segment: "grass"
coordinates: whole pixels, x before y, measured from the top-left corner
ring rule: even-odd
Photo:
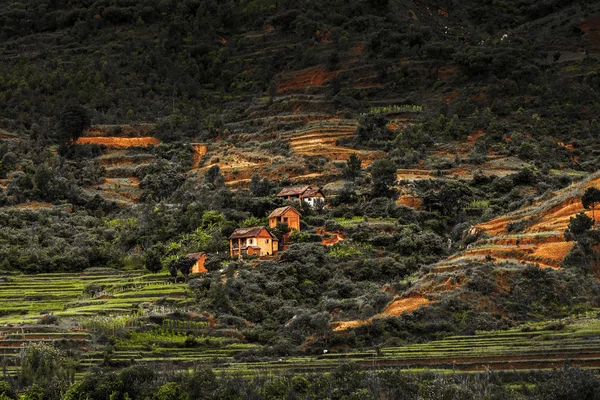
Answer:
[[[555,368],[570,360],[572,364],[588,368],[597,368],[600,364],[600,320],[596,311],[563,320],[532,323],[504,331],[477,332],[473,336],[458,335],[422,344],[401,344],[382,348],[379,354],[372,349],[354,349],[350,351],[331,349],[329,353],[316,356],[264,357],[252,362],[239,361],[236,355],[251,350],[260,353],[262,346],[252,343],[245,343],[242,336],[232,337],[229,331],[210,327],[207,321],[199,320],[195,321],[164,319],[161,324],[151,323],[144,318],[148,309],[163,315],[183,308],[189,296],[187,286],[170,284],[165,275],[145,275],[141,273],[114,273],[109,275],[99,274],[63,274],[28,276],[11,276],[11,281],[0,283],[0,324],[33,323],[39,318],[39,310],[46,309],[68,321],[76,321],[78,326],[91,332],[68,332],[61,326],[22,325],[0,328],[2,359],[16,357],[21,344],[31,341],[52,342],[64,347],[81,349],[82,353],[79,375],[92,366],[101,365],[105,360],[104,348],[92,340],[99,333],[118,335],[110,358],[121,365],[127,365],[131,362],[154,365],[167,361],[180,368],[188,368],[197,363],[205,364],[220,372],[247,375],[285,371],[304,372],[326,372],[349,359],[367,368],[384,369],[394,365],[414,373],[429,371],[470,373],[486,368],[505,371],[524,371]],[[92,297],[83,291],[90,283],[99,284],[116,295],[105,298]],[[335,245],[331,250],[346,255],[366,249]],[[155,303],[159,300],[171,303],[161,308]],[[33,296],[39,296],[39,301],[24,301]]]
[[[332,218],[335,222],[344,227],[348,227],[356,225],[363,223],[371,224],[382,223],[387,223],[394,224],[398,221],[390,218],[385,218],[381,217],[377,218],[369,218],[358,216],[354,216],[351,218]]]
[[[396,105],[370,108],[369,113],[372,114],[385,114],[389,113],[410,112],[419,112],[423,111],[423,107],[418,105],[410,104],[400,105],[400,106]]]
[[[125,273],[116,272],[109,275],[102,273],[62,274],[18,275],[8,277],[8,281],[0,283],[0,324],[21,322],[32,323],[36,322],[42,311],[50,312],[59,317],[65,317],[81,315],[92,315],[98,313],[129,313],[144,303],[152,303],[160,299],[168,302],[177,303],[183,301],[190,292],[186,285],[169,283],[166,274],[143,274],[139,272]],[[90,283],[103,287],[103,296],[92,297],[84,292]]]

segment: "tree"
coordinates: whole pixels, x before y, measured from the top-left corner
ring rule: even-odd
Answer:
[[[473,192],[471,188],[466,184],[456,181],[448,181],[442,188],[439,193],[439,196],[446,214],[451,215],[456,215],[458,213],[465,203],[472,200]]]
[[[290,229],[287,223],[278,222],[275,228],[271,230],[271,232],[280,242],[280,244],[283,243],[283,238],[286,234],[290,232]]]
[[[74,364],[68,359],[57,349],[54,346],[42,343],[32,343],[21,350],[21,357],[19,375],[19,381],[25,386],[37,384],[43,387],[48,387],[53,382],[61,384],[67,384],[72,382],[74,378]]]
[[[161,260],[163,255],[163,245],[155,244],[146,251],[145,258],[145,268],[149,271],[155,273],[159,272],[162,268],[162,264]]]
[[[374,161],[370,168],[372,183],[371,195],[374,197],[393,197],[396,192],[390,188],[395,184],[397,177],[397,169],[394,163],[387,159],[382,159]]]
[[[179,271],[184,276],[185,282],[187,282],[193,266],[196,262],[196,260],[192,258],[188,258],[187,256],[182,256],[170,262],[169,269],[170,273],[172,277],[176,278]]]
[[[249,190],[252,196],[259,197],[263,197],[269,195],[273,186],[271,182],[267,178],[263,178],[262,181],[258,175],[259,174],[254,174],[251,179],[249,186]]]
[[[387,127],[387,119],[381,115],[368,114],[360,120],[360,123],[355,132],[355,136],[358,143],[364,143],[372,140],[379,141],[386,141],[395,138],[390,133]]]
[[[185,400],[190,399],[188,395],[177,382],[170,382],[161,386],[156,395],[156,400]]]
[[[571,218],[569,224],[564,234],[566,241],[575,241],[583,244],[587,244],[587,235],[589,231],[594,225],[594,221],[584,213],[582,212]]]
[[[90,125],[91,121],[87,110],[78,104],[71,103],[66,106],[60,115],[56,127],[56,136],[57,142],[61,145],[66,145],[73,144],[83,133]]]
[[[215,189],[224,186],[225,182],[224,177],[221,172],[219,166],[215,165],[207,170],[204,178],[206,183],[208,183],[211,187],[211,189]]]
[[[344,176],[349,179],[353,179],[360,176],[361,170],[361,161],[355,153],[350,155],[344,168]]]
[[[595,223],[595,208],[598,203],[600,203],[600,190],[595,187],[589,187],[585,192],[581,199],[583,205],[585,209],[592,209],[592,215],[593,223]]]
[[[589,217],[582,211],[575,217],[571,217],[568,227],[564,232],[564,236],[567,241],[575,241],[576,243],[570,253],[564,258],[564,265],[580,268],[587,272],[592,272],[596,271],[600,260],[598,253],[594,250],[594,246],[600,243],[600,231],[592,229],[594,225],[594,220]]]

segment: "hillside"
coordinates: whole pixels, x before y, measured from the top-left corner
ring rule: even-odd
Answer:
[[[466,1],[376,0],[230,0],[224,1],[26,0],[0,3],[0,326],[0,347],[5,374],[0,384],[0,397],[61,399],[194,398],[311,398],[423,398],[593,398],[600,391],[597,313],[600,309],[600,230],[594,221],[600,190],[600,2],[571,0]],[[270,214],[287,209],[300,219],[297,231]],[[302,193],[311,193],[311,204],[277,194],[293,186]],[[569,361],[573,367],[550,372]],[[201,274],[191,271],[202,260]],[[52,369],[38,360],[52,360]]]

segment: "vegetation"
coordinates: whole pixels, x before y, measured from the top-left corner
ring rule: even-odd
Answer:
[[[594,213],[600,199],[596,183],[564,189],[597,171],[600,154],[600,69],[598,65],[597,3],[563,0],[503,2],[442,1],[434,7],[406,1],[208,1],[27,0],[0,3],[0,313],[4,375],[0,398],[43,399],[382,398],[597,398],[599,383],[592,372],[564,366],[558,348],[581,367],[597,366],[597,311],[600,306],[598,235]],[[271,210],[289,204],[273,194],[295,183],[325,186],[327,202],[316,208],[301,203],[301,232],[280,224],[271,230],[283,246],[278,257],[231,259],[228,238],[236,228],[266,225]],[[207,252],[206,274],[191,274],[192,253]],[[560,201],[575,210],[565,231],[567,217],[551,211]],[[499,372],[467,374],[486,365],[496,366]],[[553,219],[538,232],[531,229],[542,218]],[[507,365],[508,356],[527,358]],[[437,365],[436,374],[422,370]]]

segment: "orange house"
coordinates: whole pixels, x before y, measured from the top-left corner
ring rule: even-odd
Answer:
[[[260,227],[240,228],[236,229],[229,238],[230,244],[230,256],[233,257],[236,255],[240,257],[243,255],[251,255],[266,256],[275,255],[278,251],[278,239],[271,234],[264,226],[258,226]]]
[[[192,274],[199,273],[205,273],[209,271],[204,266],[206,259],[206,253],[202,252],[200,253],[196,253],[188,254],[187,256],[188,258],[196,260],[196,262],[192,267],[191,272]]]
[[[277,223],[283,223],[287,224],[290,230],[295,230],[300,231],[300,223],[301,215],[295,208],[290,206],[276,208],[268,217],[269,223],[269,228],[275,228],[277,225]]]

